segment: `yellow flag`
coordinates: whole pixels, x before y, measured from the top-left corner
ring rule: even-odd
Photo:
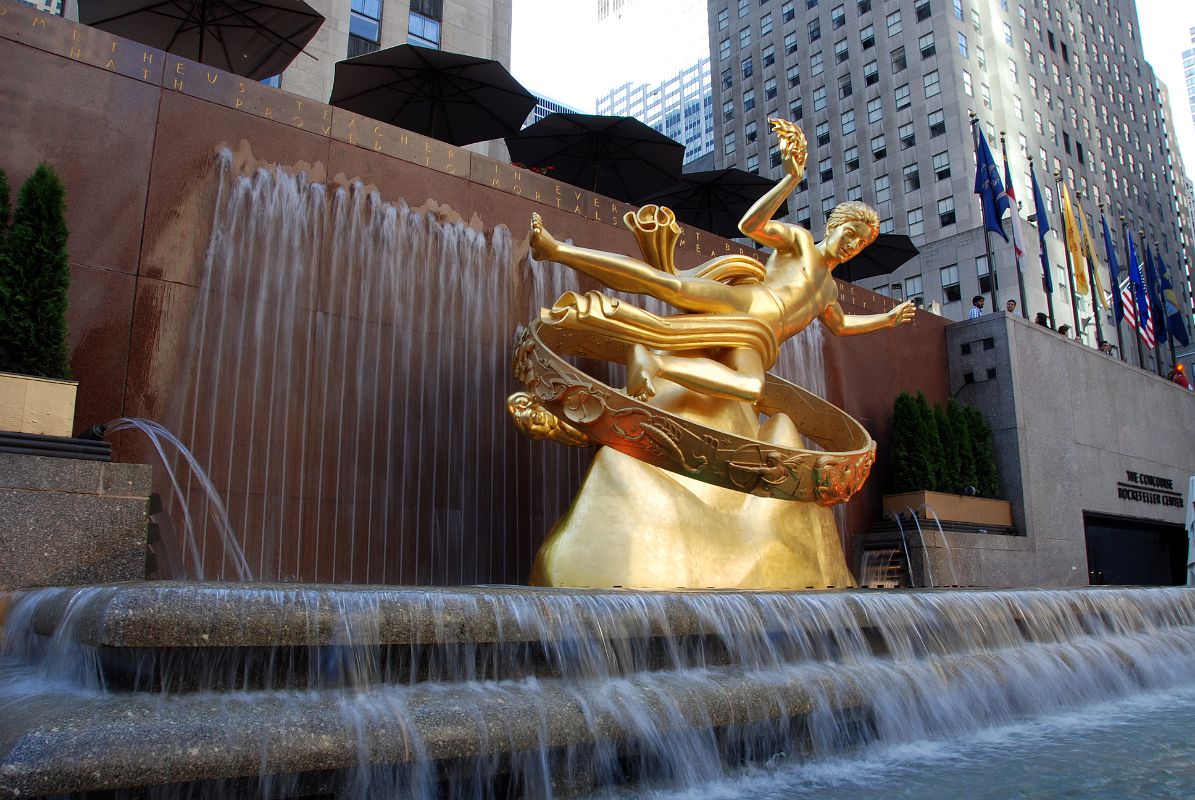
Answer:
[[[1070,252],[1072,261],[1076,292],[1081,296],[1087,295],[1089,291],[1083,254],[1070,196],[1066,184],[1062,183],[1062,187],[1065,240],[1066,249]]]
[[[1107,309],[1107,302],[1101,276],[1102,266],[1096,254],[1089,228],[1087,224],[1085,214],[1080,212],[1079,216],[1084,246],[1090,266],[1090,270],[1096,284],[1096,299],[1098,306]]]

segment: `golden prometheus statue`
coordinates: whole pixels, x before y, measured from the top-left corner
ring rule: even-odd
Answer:
[[[672,260],[680,230],[670,209],[648,205],[623,217],[638,241],[643,259],[561,244],[533,214],[530,243],[535,259],[563,264],[619,291],[656,297],[682,312],[662,317],[600,292],[566,293],[526,328],[516,348],[513,370],[527,389],[508,398],[508,409],[523,433],[575,446],[601,446],[577,496],[538,552],[530,582],[541,586],[777,589],[855,585],[842,552],[831,507],[846,500],[863,485],[874,459],[874,442],[859,422],[824,400],[769,373],[782,343],[818,319],[835,335],[857,335],[910,322],[915,309],[907,302],[879,315],[844,315],[831,272],[876,239],[880,223],[874,211],[861,203],[843,202],[828,216],[825,238],[816,244],[809,231],[771,218],[803,178],[807,149],[802,130],[790,122],[773,118],[786,175],[751,207],[738,225],[743,234],[774,250],[764,266],[742,255],[716,258],[692,270],[679,271]],[[561,358],[570,354],[626,363],[626,391],[609,388]],[[803,449],[801,434],[825,449]]]

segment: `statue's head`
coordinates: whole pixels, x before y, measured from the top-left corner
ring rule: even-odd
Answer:
[[[835,263],[841,263],[849,260],[874,241],[878,235],[880,222],[877,214],[872,208],[861,202],[849,201],[839,204],[834,208],[827,219],[824,243],[825,250]]]

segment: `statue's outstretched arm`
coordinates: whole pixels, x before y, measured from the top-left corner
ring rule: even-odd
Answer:
[[[785,175],[750,208],[739,223],[739,230],[746,236],[763,245],[779,250],[792,249],[794,233],[791,226],[772,219],[780,207],[803,179],[807,154],[807,146],[803,132],[793,123],[779,119],[769,119],[774,131],[779,138]]]
[[[547,230],[538,214],[533,214],[531,234],[532,253],[537,260],[557,262],[590,276],[612,289],[655,297],[684,311],[714,313],[738,311],[743,302],[736,298],[734,287],[705,278],[671,274],[656,268],[641,260],[613,253],[568,245],[557,241]]]
[[[916,309],[911,301],[903,302],[886,313],[871,315],[846,315],[836,299],[830,303],[820,316],[823,323],[831,333],[841,336],[857,335],[912,322]]]

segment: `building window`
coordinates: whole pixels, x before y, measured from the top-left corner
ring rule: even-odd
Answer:
[[[759,160],[758,155],[751,154],[746,158],[746,171],[750,172],[754,174],[759,174]]]
[[[814,19],[809,26],[809,40],[811,43],[817,41],[821,38],[820,20]]]
[[[847,41],[844,39],[836,42],[834,50],[835,50],[835,55],[836,63],[843,63],[848,60],[849,56]]]
[[[784,36],[784,46],[786,55],[790,55],[797,52],[797,36],[795,32],[790,32]]]
[[[926,74],[923,79],[924,89],[924,95],[926,99],[936,96],[941,93],[939,72],[935,70]]]
[[[853,86],[850,74],[843,76],[840,80],[840,97],[844,99],[851,96],[853,92]]]
[[[723,112],[724,122],[731,122],[734,118],[734,100],[728,100],[723,103]]]
[[[820,179],[823,183],[831,181],[833,177],[832,158],[823,158],[819,163],[819,169]]]
[[[886,151],[885,138],[883,134],[871,138],[871,148],[874,160],[879,160],[886,157]]]
[[[981,84],[981,99],[984,106],[990,110],[992,107],[992,103],[990,89],[986,84]],[[928,82],[927,85],[927,97],[929,97],[928,90]]]
[[[986,67],[986,54],[983,47],[977,45],[976,49],[977,53],[977,62],[980,69],[985,71]]]
[[[408,43],[431,48],[439,49],[441,40],[442,0],[415,0],[410,5],[410,9],[408,25]],[[370,4],[371,0],[365,0]]]
[[[954,198],[950,196],[945,198],[938,200],[937,204],[940,223],[942,227],[949,225],[955,224],[956,220]]]
[[[878,177],[874,179],[875,197],[875,201],[878,205],[890,201],[891,197],[890,177],[886,174]]]
[[[1010,79],[1014,82],[1017,80],[1018,71],[1015,59],[1011,58],[1007,58],[1007,68]]]
[[[1024,120],[1022,99],[1018,96],[1014,96],[1013,100],[1014,102],[1014,113],[1017,119],[1022,121]]]
[[[746,16],[749,12],[749,0],[739,0],[738,5],[738,18],[742,18]]]
[[[723,151],[725,156],[729,158],[734,156],[736,149],[736,135],[733,131],[724,135],[724,146]]]
[[[793,121],[800,121],[803,117],[803,103],[798,99],[790,104],[789,110],[790,120]]]
[[[798,225],[807,229],[810,227],[811,219],[809,206],[803,206],[798,209],[796,219]]]
[[[894,74],[904,70],[907,66],[907,62],[903,45],[893,49],[891,54],[893,70]]]
[[[973,96],[973,87],[971,74],[967,71],[963,69],[962,74],[964,93],[968,96]]]
[[[935,55],[936,51],[936,43],[932,31],[919,37],[918,43],[922,59]]]
[[[845,13],[843,5],[839,5],[832,10],[831,15],[832,25],[834,29],[839,29],[845,25]]]
[[[930,0],[919,0],[915,5],[916,18],[918,22],[928,20],[931,14]]]
[[[888,217],[881,220],[879,232],[882,234],[894,233],[894,223],[892,217]]]
[[[758,137],[758,129],[756,121],[749,121],[744,127],[745,142],[749,144],[755,142]]]
[[[772,100],[776,98],[778,93],[777,88],[777,80],[774,78],[768,78],[764,83],[765,98],[768,100]]]
[[[793,65],[787,69],[786,76],[789,87],[795,87],[799,85],[800,79],[799,65]]]
[[[897,35],[902,32],[901,16],[899,11],[896,11],[886,16],[886,20],[888,36],[891,37]]]
[[[866,110],[869,123],[877,123],[881,121],[883,114],[882,99],[878,97],[867,100]]]
[[[820,51],[811,55],[809,63],[811,71],[811,77],[818,77],[824,73],[824,62],[823,55]]]
[[[815,131],[815,135],[817,146],[825,146],[829,144],[830,140],[830,126],[828,122],[822,122],[817,124]]]
[[[904,279],[904,290],[905,298],[916,303],[919,299],[923,301],[924,297],[923,282],[921,274]],[[910,232],[913,226],[910,223]],[[912,212],[909,213],[911,218]]]
[[[723,89],[730,89],[733,85],[733,77],[730,68],[723,71],[721,76]]]
[[[813,98],[813,110],[816,112],[824,110],[827,104],[826,90],[825,87],[821,87],[814,91]]]
[[[917,191],[920,187],[920,182],[918,166],[915,162],[904,167],[903,172],[904,190],[908,192]]]
[[[918,207],[907,211],[907,229],[909,237],[921,236],[924,232],[924,216],[922,208]]]
[[[753,62],[752,58],[748,57],[741,61],[741,65],[742,75],[744,79],[751,77],[753,74]]]
[[[860,31],[860,41],[863,49],[865,50],[874,47],[875,42],[874,31],[874,25],[869,24]]]
[[[729,58],[731,50],[730,40],[727,37],[721,40],[719,47],[719,60],[725,61]]]
[[[773,29],[772,16],[769,12],[762,17],[760,22],[761,32],[761,39],[762,39],[772,34]]]
[[[844,112],[841,116],[841,131],[844,136],[854,134],[856,130],[855,113],[853,109]]]
[[[762,48],[761,54],[762,56],[762,65],[766,68],[772,66],[775,61],[775,50],[774,46],[769,44]]]
[[[863,72],[865,80],[865,85],[870,86],[879,82],[878,73],[878,63],[875,61],[870,61],[864,65]]]
[[[857,170],[859,166],[858,146],[852,146],[844,150],[844,158],[847,172],[851,172]]]
[[[992,282],[986,255],[975,258],[976,271],[978,278],[980,293],[986,294],[991,292],[992,288]]]
[[[717,21],[717,28],[719,31],[724,30],[728,27],[729,21],[729,12],[728,8],[723,8],[718,12]]]
[[[755,106],[755,94],[753,89],[747,89],[743,95],[743,108],[744,112],[750,112]]]
[[[958,39],[958,47],[961,55],[964,59],[968,57],[968,52],[967,39],[965,34],[959,31],[957,35]]]
[[[826,221],[836,205],[833,197],[822,198],[821,210],[823,222]]]
[[[749,47],[751,43],[751,31],[749,27],[745,27],[740,30],[739,39],[739,45],[741,51]]]
[[[856,185],[849,188],[847,194],[847,200],[858,202],[862,201],[862,189],[861,185]]]
[[[948,179],[951,175],[951,171],[948,151],[944,151],[936,154],[932,158],[932,162],[936,180],[941,180]]]
[[[860,15],[871,12],[872,4],[871,0],[858,0],[857,7],[857,13]]]
[[[930,113],[927,117],[931,138],[945,134],[946,130],[946,125],[944,119],[944,110],[937,110]]]
[[[953,0],[953,5],[954,15],[957,20],[964,20],[963,11],[962,0]]]
[[[378,50],[380,41],[381,0],[352,0],[349,25],[348,57],[354,57]],[[438,48],[438,35],[436,43],[427,46]]]
[[[770,150],[769,157],[770,155],[769,162],[771,167],[775,168],[781,166],[781,152],[777,147]]]
[[[957,264],[953,264],[940,269],[940,276],[943,292],[943,298],[946,303],[961,301],[961,291]]]
[[[901,149],[907,149],[915,146],[915,129],[913,123],[901,124],[897,132],[901,143]]]
[[[910,91],[909,85],[907,83],[895,88],[895,96],[896,108],[899,110],[909,107],[911,103]]]
[[[1006,45],[1010,47],[1013,45],[1013,36],[1011,27],[1008,22],[1003,22],[1003,32]]]
[[[782,21],[786,23],[792,21],[795,17],[795,6],[793,0],[790,0],[782,6]]]

